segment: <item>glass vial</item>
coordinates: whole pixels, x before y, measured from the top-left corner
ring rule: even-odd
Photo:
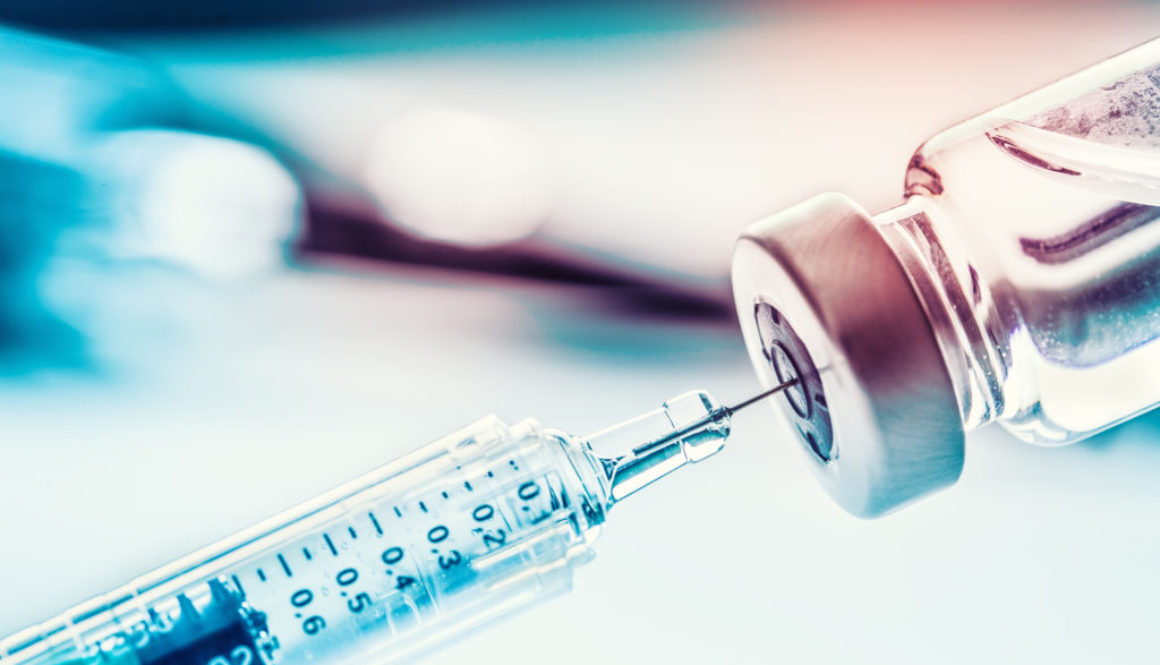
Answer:
[[[962,467],[962,432],[996,421],[1024,440],[1045,444],[1068,444],[1160,404],[1160,108],[1160,40],[1156,40],[938,134],[919,148],[909,164],[903,205],[871,217],[843,196],[825,195],[753,226],[739,243],[734,270],[738,310],[754,364],[771,385],[790,363],[807,377],[797,404],[783,400],[782,408],[836,497],[854,512],[873,516],[954,481]],[[953,426],[929,419],[954,419]]]

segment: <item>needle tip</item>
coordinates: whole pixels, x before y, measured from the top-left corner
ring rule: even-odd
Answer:
[[[798,380],[795,378],[760,393],[731,406],[724,407],[728,412],[733,413],[748,406],[780,392],[798,383]]]

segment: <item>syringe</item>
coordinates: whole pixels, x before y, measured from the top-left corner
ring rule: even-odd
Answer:
[[[663,407],[584,438],[546,429],[530,419],[510,427],[493,415],[254,527],[0,641],[0,665],[374,665],[405,659],[498,617],[570,588],[573,568],[594,556],[591,547],[612,505],[677,468],[721,451],[735,411],[795,384],[792,380],[733,406],[724,406],[705,392],[690,392],[665,402]]]

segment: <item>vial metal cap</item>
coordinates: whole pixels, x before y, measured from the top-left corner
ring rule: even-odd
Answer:
[[[957,481],[963,465],[964,431],[952,381],[925,311],[902,266],[865,211],[844,195],[824,194],[750,226],[737,243],[732,266],[734,295],[743,334],[751,361],[766,388],[796,377],[797,385],[772,401],[808,454],[810,467],[831,495],[848,511],[861,517],[876,517]]]

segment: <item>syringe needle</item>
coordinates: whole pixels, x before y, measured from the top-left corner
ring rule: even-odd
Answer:
[[[703,429],[719,427],[724,423],[726,433],[728,429],[728,421],[735,412],[775,394],[796,384],[799,381],[795,378],[731,406],[720,406],[707,412],[703,417],[668,432],[663,436],[632,448],[632,453],[639,456],[649,450],[676,440],[688,437]]]
[[[599,455],[610,484],[610,505],[622,499],[685,464],[702,460],[721,450],[730,432],[731,420],[735,412],[792,386],[799,382],[794,378],[731,406],[724,406],[705,393],[688,393],[665,403],[663,409],[641,415],[634,419],[586,437],[589,443]]]
[[[797,384],[798,380],[794,378],[770,389],[749,398],[731,406],[724,406],[723,409],[730,414],[782,391]]]

